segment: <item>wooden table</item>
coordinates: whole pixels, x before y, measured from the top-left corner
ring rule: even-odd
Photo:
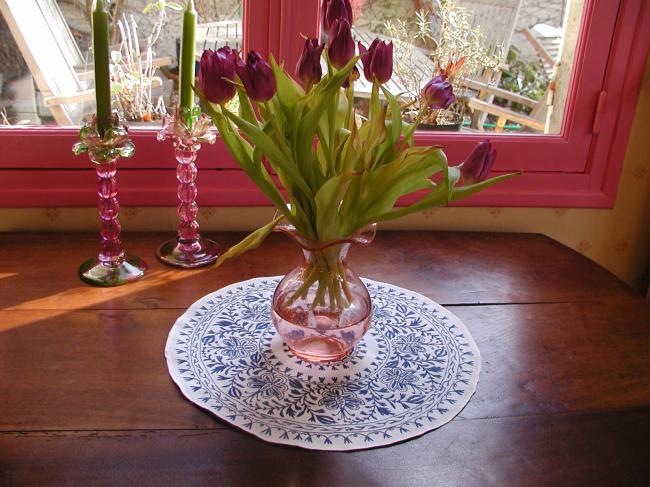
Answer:
[[[282,274],[298,261],[298,250],[285,238],[274,234],[263,247],[215,270],[179,271],[163,267],[151,255],[167,234],[125,234],[125,247],[151,264],[146,280],[110,290],[83,285],[76,276],[77,265],[98,247],[95,234],[0,234],[0,486],[120,485],[137,486],[195,485],[246,486],[371,486],[650,485],[650,305],[597,265],[546,237],[535,235],[467,233],[381,232],[372,247],[352,252],[351,261],[360,274],[418,291],[451,308],[467,325],[482,352],[483,366],[477,392],[459,416],[438,430],[398,445],[359,452],[316,452],[269,444],[224,424],[183,398],[168,375],[162,349],[175,319],[196,299],[229,283],[257,276]],[[237,240],[237,233],[211,236],[227,246]]]

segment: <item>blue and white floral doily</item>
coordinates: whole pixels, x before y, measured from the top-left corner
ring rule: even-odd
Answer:
[[[272,326],[270,315],[271,297],[281,277],[254,279],[234,284],[207,295],[196,302],[177,320],[168,337],[165,353],[170,375],[188,399],[228,422],[267,441],[320,450],[353,450],[387,445],[420,435],[446,424],[463,409],[476,389],[480,370],[480,354],[472,337],[459,319],[441,306],[420,294],[384,283],[364,279],[373,301],[373,319],[371,329],[347,358],[332,364],[310,364],[292,356]]]

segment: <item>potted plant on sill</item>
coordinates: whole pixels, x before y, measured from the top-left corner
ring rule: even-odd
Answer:
[[[166,0],[159,0],[148,4],[143,11],[144,16],[153,10],[158,14],[143,45],[138,37],[138,23],[132,14],[128,19],[125,13],[115,20],[116,29],[119,33],[120,41],[119,50],[111,51],[111,90],[119,107],[120,111],[131,126],[145,126],[156,120],[162,119],[166,113],[165,103],[162,96],[155,97],[154,89],[165,86],[162,78],[156,74],[161,61],[155,58],[155,47],[158,42],[168,14],[167,9],[175,11],[182,10],[182,6],[177,2]]]
[[[385,28],[395,43],[395,55],[399,61],[395,66],[395,78],[406,91],[399,95],[405,120],[413,123],[421,114],[420,129],[432,130],[459,131],[462,125],[467,106],[467,89],[464,79],[478,75],[485,71],[499,72],[502,56],[501,47],[490,48],[484,45],[484,37],[479,26],[472,27],[471,13],[449,1],[440,3],[440,7],[435,13],[425,10],[417,11],[415,23],[402,20],[390,20],[385,23]],[[448,107],[441,109],[433,109],[423,102],[422,92],[425,88],[427,81],[437,75],[442,75],[451,83],[455,96],[455,102]]]
[[[393,45],[376,39],[370,46],[361,46],[357,57],[351,31],[351,13],[349,0],[324,1],[324,28],[329,31],[327,46],[308,38],[296,70],[296,81],[271,57],[269,64],[253,50],[243,62],[238,53],[227,47],[203,53],[196,89],[225,143],[242,169],[276,206],[278,216],[218,258],[218,263],[256,247],[274,230],[285,232],[303,248],[303,264],[287,274],[277,287],[272,304],[272,319],[279,333],[296,356],[312,361],[328,361],[345,357],[370,327],[372,309],[368,292],[361,280],[347,264],[346,255],[351,244],[369,245],[374,236],[376,224],[460,199],[514,176],[517,172],[486,179],[496,156],[488,141],[481,142],[461,165],[449,166],[441,146],[415,146],[414,133],[425,113],[421,112],[413,124],[404,123],[398,101],[383,85],[392,77]],[[369,119],[361,120],[354,111],[354,80],[361,76],[354,67],[360,58],[365,76],[373,84]],[[447,108],[454,98],[451,83],[439,75],[422,92],[423,101],[432,109]],[[426,193],[412,205],[396,207],[399,197],[420,191]],[[227,103],[236,95],[240,101],[239,114],[230,110]],[[329,70],[323,77],[320,56],[325,55]],[[389,100],[387,105],[380,104],[379,91]]]

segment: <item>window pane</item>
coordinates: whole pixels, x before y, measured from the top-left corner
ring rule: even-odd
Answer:
[[[93,2],[89,0],[2,0],[0,4],[2,17],[0,21],[0,125],[78,125],[95,111],[93,84],[93,58],[91,48],[90,10]],[[184,0],[113,0],[110,4],[113,109],[119,109],[133,125],[153,125],[177,100],[178,61]],[[204,49],[229,45],[239,48],[242,42],[242,0],[195,0],[199,25],[197,31],[197,59]]]
[[[427,112],[421,130],[492,131],[514,133],[559,133],[561,125],[573,56],[562,56],[562,50],[573,55],[578,31],[583,0],[352,0],[354,12],[354,37],[368,46],[376,36],[395,43],[394,76],[387,86],[393,94],[399,95],[403,104],[410,106],[406,118],[414,121],[420,110],[419,95],[424,84],[437,74],[446,73],[453,83],[457,101],[448,109]],[[358,93],[358,106],[363,110],[367,103],[371,86],[363,77],[355,86]],[[557,85],[552,80],[559,82],[555,100],[549,91]]]

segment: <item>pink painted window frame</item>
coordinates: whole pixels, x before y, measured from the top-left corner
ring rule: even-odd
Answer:
[[[578,40],[570,93],[561,133],[557,135],[515,135],[489,134],[500,155],[493,173],[524,169],[523,176],[461,202],[461,206],[580,207],[605,208],[613,206],[627,141],[650,46],[650,19],[650,2],[643,0],[586,0],[581,33]],[[95,204],[94,172],[87,158],[73,156],[70,149],[77,137],[77,129],[50,127],[17,128],[0,128],[0,207],[91,206]],[[319,0],[244,0],[245,49],[257,49],[265,55],[272,53],[290,69],[295,65],[302,49],[301,33],[310,36],[319,35]],[[118,177],[122,205],[171,206],[176,204],[174,161],[170,144],[157,142],[151,129],[133,129],[132,135],[137,147],[137,157],[121,162]],[[205,206],[260,206],[270,204],[238,168],[222,142],[218,141],[214,146],[204,146],[199,156],[199,204]],[[417,132],[417,144],[443,144],[452,163],[460,162],[476,142],[487,137],[480,134],[453,134]],[[592,132],[598,99],[601,113],[598,134]]]

